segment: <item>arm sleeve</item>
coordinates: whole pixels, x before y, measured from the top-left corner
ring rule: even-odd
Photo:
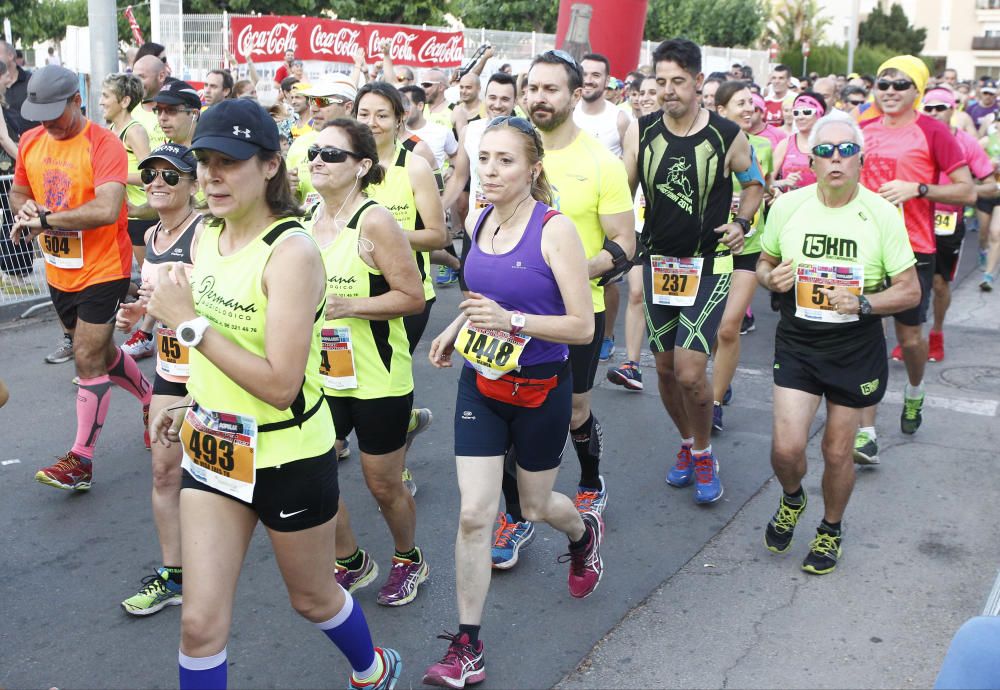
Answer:
[[[601,186],[598,207],[598,215],[610,215],[633,211],[633,202],[629,188],[626,170],[623,161],[608,154],[601,166]]]
[[[92,125],[95,131],[101,134],[93,138],[93,154],[92,163],[94,174],[94,188],[109,182],[127,183],[128,165],[127,154],[121,141],[113,134],[106,130],[98,129],[96,125]]]

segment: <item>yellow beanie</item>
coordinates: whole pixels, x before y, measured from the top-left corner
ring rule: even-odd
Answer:
[[[900,71],[909,77],[914,83],[919,95],[914,104],[914,109],[919,109],[923,94],[930,75],[926,64],[918,58],[911,55],[900,55],[889,59],[880,65],[877,71],[878,76],[888,69]]]

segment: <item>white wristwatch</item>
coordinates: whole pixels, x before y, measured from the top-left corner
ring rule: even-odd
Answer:
[[[510,332],[514,335],[519,334],[526,324],[526,317],[521,311],[516,311],[511,314],[511,328]]]
[[[197,317],[197,318],[181,323],[176,330],[177,338],[180,344],[186,347],[191,348],[196,347],[201,341],[205,332],[210,324],[209,320],[202,316]]]

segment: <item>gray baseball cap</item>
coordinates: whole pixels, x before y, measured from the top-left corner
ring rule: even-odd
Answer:
[[[58,119],[64,111],[68,100],[79,91],[79,79],[76,73],[61,66],[47,65],[33,72],[27,84],[27,96],[21,107],[21,116],[28,120],[39,122]]]

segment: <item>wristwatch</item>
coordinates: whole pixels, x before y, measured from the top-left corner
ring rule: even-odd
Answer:
[[[733,222],[737,224],[742,228],[744,235],[746,235],[750,232],[751,228],[751,222],[744,218],[738,217],[734,217]]]
[[[52,228],[47,219],[49,212],[47,211],[39,211],[38,216],[40,223],[41,228],[47,230],[51,230]]]
[[[918,186],[918,195],[917,193],[918,198],[924,198],[928,193],[929,189],[928,185],[924,183],[920,183]]]
[[[196,347],[201,341],[210,323],[207,318],[200,316],[197,318],[181,323],[176,330],[177,338],[181,345],[190,348]]]
[[[526,326],[526,317],[521,311],[516,311],[511,314],[511,335],[517,335]]]
[[[868,299],[863,295],[858,295],[858,314],[861,316],[870,316],[872,313],[872,307]]]

